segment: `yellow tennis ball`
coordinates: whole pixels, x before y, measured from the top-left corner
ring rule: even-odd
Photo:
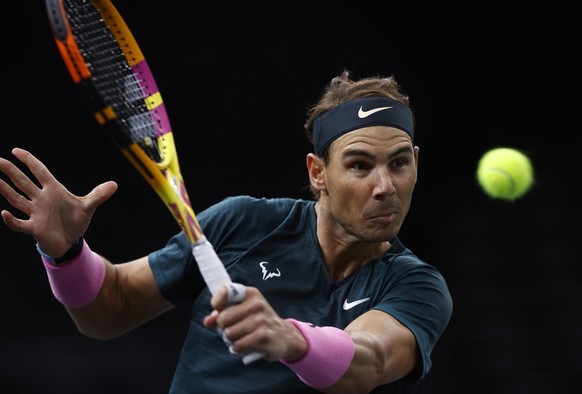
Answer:
[[[488,150],[479,161],[477,171],[477,179],[479,184],[485,193],[492,198],[510,201],[513,201],[523,196],[531,187],[534,181],[533,167],[528,156],[516,149],[505,147]]]

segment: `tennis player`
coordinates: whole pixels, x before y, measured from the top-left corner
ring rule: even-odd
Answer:
[[[169,239],[165,247],[129,262],[114,264],[92,250],[84,236],[95,210],[115,193],[118,184],[105,181],[85,196],[72,195],[28,150],[14,149],[12,154],[32,172],[30,177],[9,160],[0,159],[0,169],[13,183],[0,180],[0,192],[13,207],[28,216],[24,220],[3,209],[2,218],[10,229],[34,236],[55,297],[62,303],[83,335],[106,340],[127,332],[183,302],[192,303],[192,318],[169,393],[414,393],[431,369],[431,353],[447,326],[452,313],[452,300],[445,281],[438,270],[408,249],[397,236],[410,207],[418,172],[419,149],[414,143],[414,119],[408,98],[392,76],[352,79],[347,70],[331,80],[319,101],[308,110],[305,129],[314,149],[305,158],[313,199],[230,197],[199,213],[198,219],[208,240],[212,243],[235,284],[212,297],[198,271],[188,239],[181,232]],[[263,356],[254,362],[243,362],[245,355],[258,352]],[[242,300],[236,305],[228,301],[234,296]]]

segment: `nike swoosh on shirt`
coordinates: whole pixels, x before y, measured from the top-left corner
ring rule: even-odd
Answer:
[[[364,298],[350,302],[346,299],[343,304],[343,308],[344,310],[348,310],[369,300],[370,298],[368,297],[366,298]]]
[[[367,111],[363,110],[363,106],[359,109],[358,113],[358,117],[362,119],[367,117],[371,115],[380,111],[392,108],[392,106],[384,107],[380,107],[368,110]]]

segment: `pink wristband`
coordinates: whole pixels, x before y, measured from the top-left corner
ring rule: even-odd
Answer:
[[[62,265],[58,266],[53,265],[43,256],[41,256],[46,269],[50,285],[53,293],[59,302],[68,307],[81,307],[87,305],[97,297],[103,283],[105,276],[105,264],[102,257],[92,251],[84,240],[81,253]]]
[[[322,388],[331,386],[338,381],[348,369],[355,353],[355,347],[350,335],[344,331],[335,327],[326,326],[322,327],[314,326],[310,324],[292,319],[286,319],[297,327],[304,337],[307,342],[308,347],[307,351],[303,357],[296,361],[291,362],[281,359],[280,362],[292,369],[304,383],[314,388]]]

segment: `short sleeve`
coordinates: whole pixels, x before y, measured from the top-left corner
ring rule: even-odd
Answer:
[[[453,304],[451,296],[446,283],[443,277],[436,268],[419,260],[415,257],[400,255],[393,264],[398,267],[398,273],[391,281],[392,288],[375,308],[388,313],[410,329],[417,341],[423,364],[417,372],[418,378],[422,378],[430,371],[432,364],[430,356],[435,345],[447,326],[451,317]]]
[[[162,249],[152,252],[149,256],[149,263],[160,291],[164,297],[174,304],[177,304],[183,301],[194,299],[204,287],[203,281],[192,254],[191,244],[183,233],[179,233],[171,238]]]

